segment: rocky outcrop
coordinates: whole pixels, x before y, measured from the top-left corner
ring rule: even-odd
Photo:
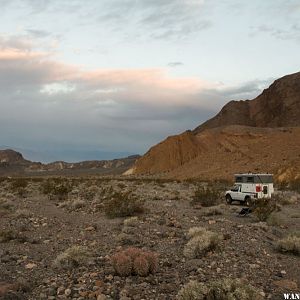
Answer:
[[[268,88],[263,91],[259,96],[252,100],[240,101],[231,101],[225,105],[222,109],[216,116],[197,127],[194,131],[196,134],[206,129],[215,128],[220,126],[233,125],[240,125],[258,127],[296,127],[300,126],[300,72],[294,74],[288,75],[277,80]]]

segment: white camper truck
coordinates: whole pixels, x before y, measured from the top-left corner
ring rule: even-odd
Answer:
[[[256,174],[249,173],[245,174],[235,174],[235,183],[232,189],[225,192],[226,201],[229,205],[233,201],[239,201],[240,203],[244,203],[248,205],[253,200],[263,198],[271,198],[273,191],[274,193],[273,182],[273,174]]]

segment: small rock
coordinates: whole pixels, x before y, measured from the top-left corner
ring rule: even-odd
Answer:
[[[25,265],[25,268],[28,269],[32,269],[38,266],[34,263],[29,263]]]
[[[70,296],[72,292],[71,289],[67,288],[64,292],[64,293],[66,296]]]

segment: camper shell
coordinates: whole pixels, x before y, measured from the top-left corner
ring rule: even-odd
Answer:
[[[239,201],[243,203],[248,204],[251,199],[271,198],[273,191],[274,193],[273,180],[273,174],[259,174],[247,173],[245,174],[234,174],[235,182],[234,186],[230,190],[226,191],[225,196],[227,203],[231,203],[233,201]]]

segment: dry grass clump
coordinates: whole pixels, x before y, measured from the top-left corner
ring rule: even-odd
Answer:
[[[220,191],[210,186],[205,187],[203,186],[199,186],[197,190],[196,190],[191,202],[192,205],[197,205],[199,204],[204,207],[208,207],[217,205],[219,201],[220,197]]]
[[[295,255],[300,256],[300,236],[294,235],[290,235],[278,241],[276,247],[279,252],[286,253],[294,254]]]
[[[123,192],[125,193],[117,192],[113,192],[111,196],[104,204],[104,209],[105,213],[109,218],[122,217],[132,216],[136,214],[141,213],[144,211],[143,202],[137,198],[129,192]]]
[[[266,199],[262,198],[263,199],[257,199],[255,202],[254,210],[254,214],[258,220],[258,221],[263,222],[267,221],[267,220],[270,216],[277,208],[276,203],[270,199]]]
[[[223,237],[216,233],[215,232],[209,231],[202,227],[194,227],[189,230],[187,236],[190,240],[189,241],[186,245],[183,252],[185,257],[190,258],[199,258],[205,255],[207,252],[215,250],[219,245],[220,242],[222,238]]]
[[[156,272],[158,267],[158,256],[155,252],[145,251],[137,248],[131,247],[127,249],[122,251],[115,254],[111,257],[111,261],[114,269],[117,274],[121,276],[137,275],[142,276],[146,276],[151,273],[152,274]]]
[[[201,213],[203,216],[212,216],[221,215],[223,214],[223,210],[222,207],[218,206],[211,206],[213,207],[208,207],[204,209]]]
[[[252,286],[241,281],[236,279],[225,278],[221,280],[211,282],[207,284],[196,282],[198,281],[191,281],[184,286],[179,292],[177,296],[177,300],[255,300],[262,300],[263,298],[259,291]]]
[[[58,255],[54,262],[54,266],[59,268],[68,269],[80,266],[86,264],[91,258],[91,256],[87,248],[82,246],[77,246],[77,245],[71,247],[67,249],[62,253]]]
[[[138,217],[134,216],[136,217],[131,217],[124,220],[124,226],[131,227],[135,227],[137,226],[139,221]]]
[[[15,217],[18,218],[28,218],[32,216],[34,214],[27,209],[17,209],[14,214]]]

